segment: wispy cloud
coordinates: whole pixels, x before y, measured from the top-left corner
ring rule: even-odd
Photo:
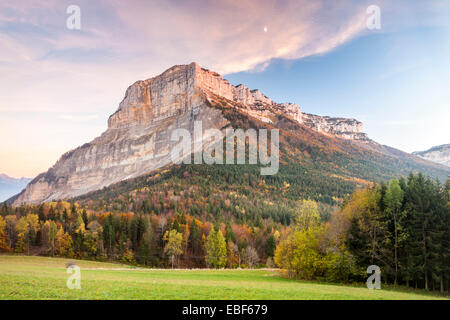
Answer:
[[[87,112],[99,106],[111,108],[111,112],[119,103],[127,86],[135,80],[149,78],[175,64],[189,63],[193,61],[224,74],[250,70],[263,70],[275,58],[294,59],[327,52],[363,32],[365,24],[366,7],[361,1],[351,0],[336,2],[300,0],[275,1],[271,0],[223,1],[202,0],[170,1],[77,1],[81,9],[82,30],[70,30],[66,28],[67,8],[71,1],[50,0],[37,2],[26,0],[0,4],[0,72],[9,76],[0,78],[0,88],[1,92],[0,111],[32,111]]]
[[[366,32],[366,7],[377,2],[382,8],[383,24],[389,26],[402,13],[403,7],[386,10],[393,6],[387,0],[347,0],[337,1],[315,0],[240,0],[182,0],[159,1],[121,0],[75,1],[81,7],[82,30],[70,30],[66,28],[67,8],[73,0],[22,0],[18,1],[1,1],[0,9],[0,112],[57,112],[62,120],[74,123],[93,120],[93,112],[104,118],[115,110],[123,96],[127,86],[137,80],[151,77],[173,65],[194,62],[224,74],[242,71],[260,71],[265,69],[273,59],[295,59],[327,53],[354,38]],[[439,0],[439,5],[434,6],[431,13],[408,1],[408,7],[415,15],[413,21],[424,12],[423,23],[430,23],[432,13],[449,7]],[[27,130],[53,130],[52,127],[43,128],[37,123]],[[78,127],[74,125],[66,127],[73,131]]]

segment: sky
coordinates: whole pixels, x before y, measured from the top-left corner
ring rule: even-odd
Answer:
[[[368,0],[288,0],[284,1],[264,0],[188,0],[154,1],[131,0],[77,1],[70,0],[12,1],[0,0],[0,172],[16,177],[33,177],[51,167],[63,153],[92,140],[106,130],[108,117],[116,110],[128,86],[136,81],[153,77],[175,64],[185,64],[195,61],[203,67],[219,72],[233,84],[243,83],[252,89],[258,88],[275,102],[296,102],[305,113],[355,118],[363,122],[365,132],[375,141],[410,152],[449,142],[450,132],[450,0],[415,1],[411,0],[384,1]],[[73,13],[66,9],[75,3],[80,9],[80,30],[66,27]],[[367,28],[367,22],[374,14],[368,7],[375,5],[380,8],[380,29]]]

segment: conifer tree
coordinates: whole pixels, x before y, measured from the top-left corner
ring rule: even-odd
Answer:
[[[400,216],[403,202],[404,193],[399,184],[398,180],[392,180],[389,185],[384,195],[384,200],[385,210],[388,215],[389,220],[391,220],[393,224],[394,230],[393,238],[394,238],[393,244],[394,248],[394,267],[395,271],[394,284],[398,284],[398,259],[399,237],[399,232],[401,232],[399,225]]]

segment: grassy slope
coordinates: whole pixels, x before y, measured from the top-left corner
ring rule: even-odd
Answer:
[[[312,282],[288,280],[280,277],[276,271],[264,270],[165,270],[137,269],[123,265],[86,261],[76,261],[81,269],[81,290],[70,290],[65,286],[68,276],[64,267],[69,259],[0,255],[0,299],[437,299],[441,297],[421,291],[416,292],[384,289],[372,291],[362,286],[350,286],[326,284]]]

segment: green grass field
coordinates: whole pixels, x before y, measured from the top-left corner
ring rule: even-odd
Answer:
[[[416,292],[397,289],[370,290],[363,286],[349,286],[290,280],[282,278],[277,271],[267,270],[181,270],[141,269],[123,265],[88,261],[75,261],[81,269],[81,290],[67,288],[66,283],[69,276],[66,272],[65,265],[70,259],[0,255],[0,299],[171,299],[329,299],[445,299],[445,297],[421,291]]]

